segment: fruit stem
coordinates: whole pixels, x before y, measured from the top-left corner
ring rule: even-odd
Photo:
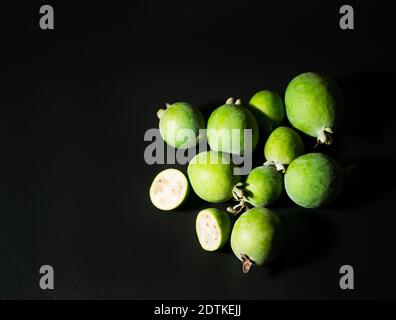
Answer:
[[[245,184],[242,182],[238,182],[233,188],[232,193],[234,200],[238,201],[239,203],[232,207],[227,207],[227,212],[228,212],[235,216],[242,212],[243,210],[248,208],[248,205],[244,196],[244,190]]]
[[[252,262],[247,255],[243,254],[241,255],[242,261],[242,270],[244,274],[248,273],[253,263]]]
[[[244,192],[243,187],[244,189],[245,185],[243,182],[239,182],[233,187],[232,192],[232,194],[234,198],[236,201],[240,201],[243,197],[244,196]]]
[[[280,172],[284,173],[285,171],[286,170],[284,165],[276,161],[266,161],[264,164],[264,166],[275,166],[276,170]]]
[[[243,211],[243,210],[248,208],[248,205],[243,198],[242,198],[238,204],[232,207],[227,207],[227,212],[231,213],[234,216],[236,216]]]
[[[318,133],[317,141],[314,147],[315,149],[318,145],[323,144],[330,145],[332,142],[333,141],[332,136],[333,132],[332,128],[328,127],[326,127]]]

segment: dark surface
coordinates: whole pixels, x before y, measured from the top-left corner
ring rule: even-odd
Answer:
[[[356,31],[341,31],[338,26],[340,1],[263,1],[259,3],[223,0],[214,3],[203,1],[187,2],[133,1],[133,5],[118,1],[107,4],[53,4],[55,11],[55,31],[43,31],[38,28],[38,4],[2,6],[0,92],[2,155],[3,163],[0,174],[0,298],[42,298],[223,299],[315,299],[394,298],[396,259],[394,254],[396,217],[394,208],[396,159],[394,115],[395,50],[390,45],[394,40],[394,19],[384,0],[355,4]],[[284,221],[287,239],[283,255],[269,268],[254,268],[249,275],[242,275],[240,265],[228,247],[215,254],[201,251],[195,235],[194,224],[197,211],[210,205],[196,198],[174,213],[163,213],[153,207],[148,197],[148,189],[155,174],[168,166],[144,164],[143,153],[148,143],[143,140],[144,131],[158,125],[155,112],[163,103],[184,100],[207,110],[232,95],[246,101],[258,90],[268,88],[283,93],[288,82],[294,75],[306,71],[316,71],[328,74],[338,82],[345,96],[347,113],[343,130],[336,136],[334,145],[318,149],[333,154],[343,166],[356,165],[355,179],[347,181],[342,195],[332,206],[315,210],[306,210],[295,206],[284,196],[274,207]],[[41,291],[38,285],[40,265],[51,264],[55,270],[55,291]],[[339,290],[339,267],[350,263],[355,269],[355,291]],[[314,142],[307,138],[309,151]]]

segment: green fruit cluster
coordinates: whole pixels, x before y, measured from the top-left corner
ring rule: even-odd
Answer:
[[[229,241],[235,256],[242,261],[242,272],[248,272],[252,265],[259,266],[268,264],[275,258],[281,249],[284,229],[281,221],[275,212],[267,208],[277,200],[284,189],[289,197],[295,204],[307,208],[316,208],[329,203],[336,198],[342,189],[343,179],[342,170],[335,160],[323,153],[315,152],[306,153],[300,133],[316,138],[316,144],[330,144],[334,133],[338,130],[343,117],[343,100],[341,92],[333,81],[327,77],[317,73],[310,72],[301,74],[292,79],[286,88],[284,102],[278,93],[267,90],[260,91],[253,95],[248,106],[243,106],[240,100],[228,99],[225,104],[213,110],[206,124],[207,140],[211,150],[199,153],[188,163],[187,176],[177,169],[168,169],[161,172],[155,177],[150,189],[150,200],[159,209],[169,211],[182,205],[189,196],[190,185],[198,197],[210,203],[223,203],[232,199],[236,200],[237,204],[224,210],[213,208],[205,208],[198,213],[195,226],[198,240],[202,248],[207,251],[214,251],[219,249]],[[199,110],[184,102],[178,102],[158,111],[160,133],[164,141],[174,148],[186,148],[195,146],[205,138],[199,130],[205,128],[204,118]],[[246,154],[244,130],[251,130],[251,149],[256,148],[260,139],[265,140],[263,165],[255,168],[244,178],[234,174],[235,165],[230,156]],[[284,125],[285,116],[293,128]],[[180,133],[187,129],[190,135]]]

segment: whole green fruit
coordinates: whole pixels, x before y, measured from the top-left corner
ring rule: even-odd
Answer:
[[[231,247],[236,257],[244,263],[242,269],[244,273],[248,272],[252,264],[260,266],[271,262],[276,256],[279,253],[283,239],[284,231],[283,225],[276,214],[269,209],[263,207],[251,209],[242,214],[236,222],[231,233]]]
[[[247,177],[244,189],[246,201],[256,207],[266,206],[272,203],[278,199],[282,192],[283,182],[283,178],[281,174],[272,166],[260,166],[253,169]]]
[[[285,174],[284,181],[287,194],[296,204],[306,208],[315,208],[328,203],[334,199],[341,192],[343,181],[343,177],[341,169],[337,163],[333,159],[326,155],[321,153],[310,153],[299,157],[290,164]]]
[[[270,135],[265,145],[264,151],[265,157],[267,161],[266,164],[274,164],[278,170],[283,171],[285,170],[285,165],[289,165],[292,161],[303,153],[304,149],[304,145],[302,140],[299,134],[292,129],[287,127],[282,126],[274,130]]]
[[[317,143],[331,144],[332,140],[332,133],[337,130],[343,118],[344,108],[343,96],[340,90],[332,80],[324,76],[317,73],[310,72],[301,74],[296,77],[288,84],[285,95],[286,114],[291,124],[298,129],[310,136],[317,138]]]
[[[229,240],[230,236],[232,223],[230,218],[227,213],[221,210],[214,208],[208,208],[200,211],[196,219],[196,231],[199,242],[203,249],[207,251],[214,251],[220,249]]]
[[[189,179],[193,189],[198,196],[204,200],[214,203],[224,202],[232,198],[232,190],[235,184],[240,181],[240,175],[234,175],[234,165],[228,156],[219,152],[208,151],[197,154],[189,163],[187,171]]]
[[[240,100],[238,100],[234,103],[233,99],[231,98],[227,100],[226,104],[219,107],[213,111],[208,120],[207,131],[208,142],[212,150],[221,152],[225,152],[235,154],[245,154],[245,142],[247,143],[251,142],[251,148],[253,151],[257,144],[259,135],[259,130],[257,122],[253,115],[247,108],[240,105]],[[249,129],[251,130],[251,141],[245,141],[245,130]]]
[[[199,129],[205,129],[205,122],[203,116],[199,110],[194,108],[189,104],[185,102],[178,102],[170,105],[168,103],[166,109],[162,109],[158,110],[157,115],[159,119],[159,125],[160,133],[164,141],[169,145],[175,148],[187,148],[195,146],[204,137],[200,135]]]
[[[283,121],[285,112],[285,108],[284,103],[282,99],[278,93],[271,91],[267,90],[263,90],[256,93],[251,99],[249,103],[253,113],[257,120],[260,126],[269,134],[273,130],[279,126],[280,126]]]
[[[241,202],[232,208],[227,208],[228,211],[234,214],[237,214],[248,207],[245,203],[251,204],[256,207],[266,206],[271,204],[278,199],[282,192],[283,182],[283,177],[281,173],[277,171],[274,166],[259,166],[252,170],[247,177],[245,183],[237,183],[233,190],[233,194],[235,199]]]

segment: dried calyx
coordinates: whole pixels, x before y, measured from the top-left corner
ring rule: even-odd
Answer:
[[[166,103],[166,108],[165,110],[164,108],[160,108],[157,112],[157,117],[160,119],[166,111],[166,109],[167,109],[171,106],[169,103]]]
[[[233,188],[232,193],[234,200],[239,202],[235,206],[227,208],[227,212],[228,212],[234,215],[234,216],[239,214],[244,210],[249,208],[249,203],[248,203],[246,198],[245,197],[245,193],[244,189],[246,184],[242,182],[238,182]]]
[[[284,173],[286,169],[284,165],[276,161],[267,161],[262,165],[267,166],[275,166],[276,170],[281,172]]]
[[[249,258],[247,255],[243,254],[241,255],[242,261],[242,270],[244,274],[248,273],[253,263]]]
[[[233,97],[231,97],[227,99],[225,104],[228,105],[232,104],[235,105],[241,105],[241,99],[236,99],[235,102]]]
[[[333,132],[332,128],[328,127],[323,128],[320,132],[319,132],[316,143],[314,147],[315,149],[318,145],[323,144],[329,145],[331,144],[333,140],[332,136]]]

